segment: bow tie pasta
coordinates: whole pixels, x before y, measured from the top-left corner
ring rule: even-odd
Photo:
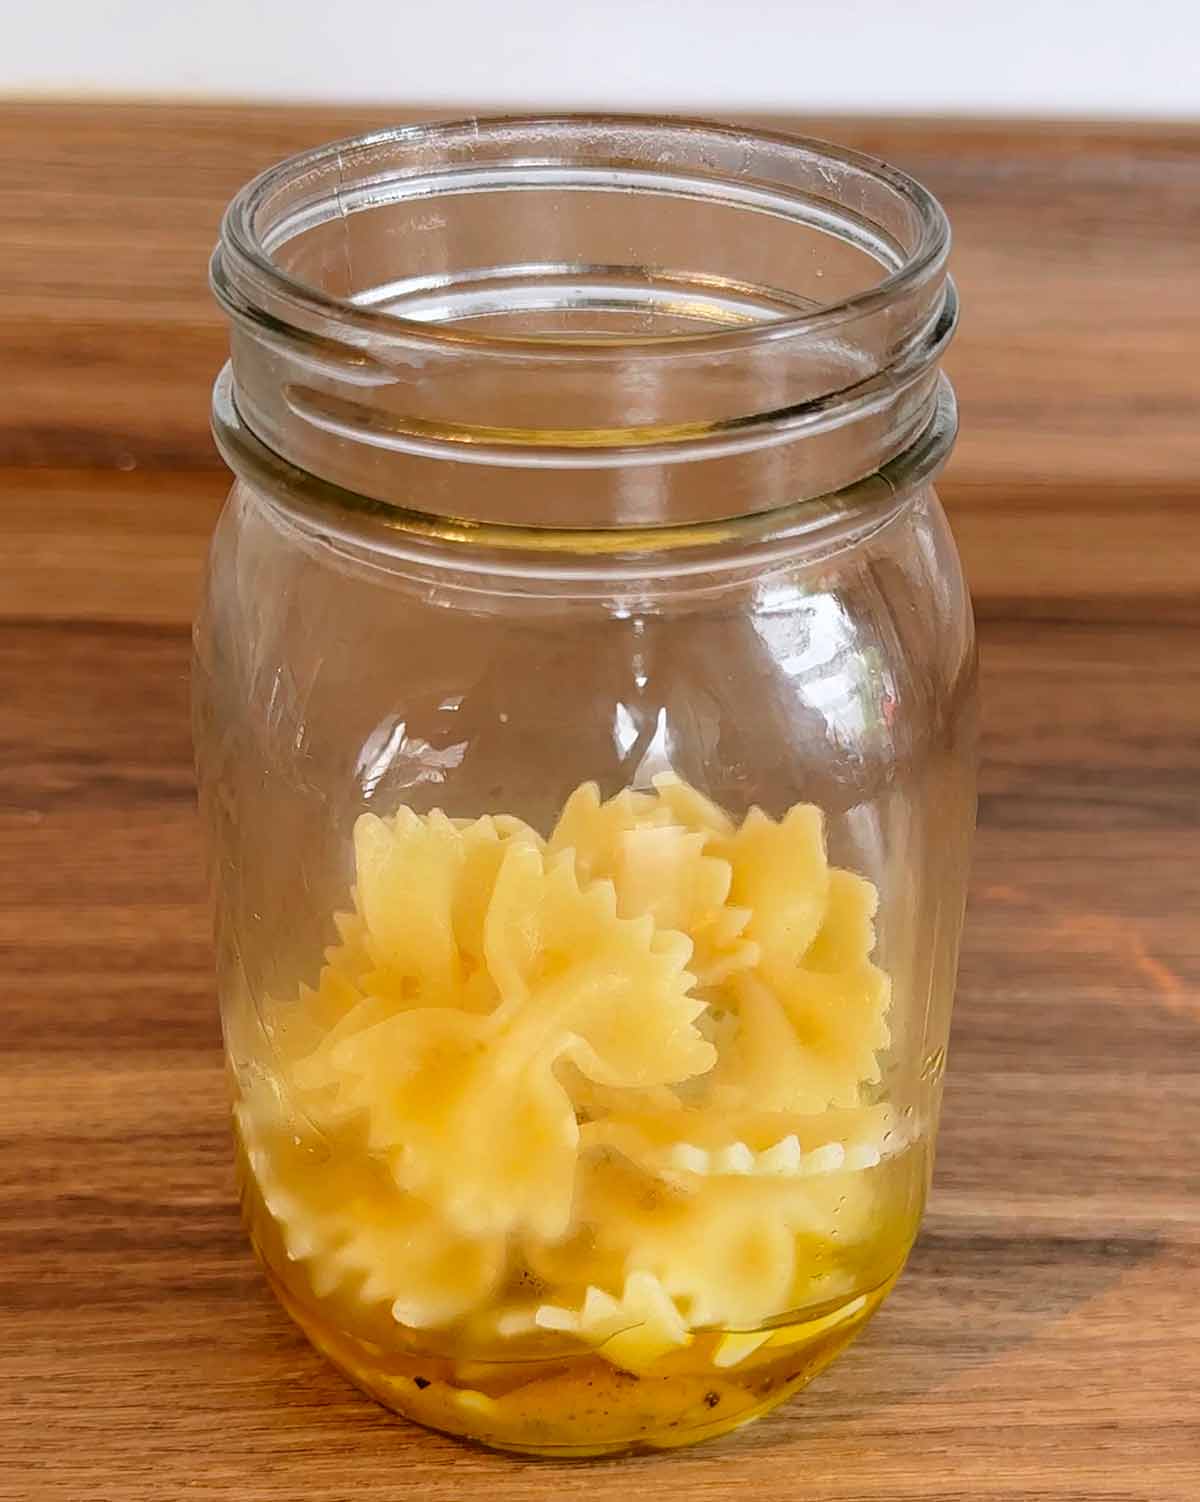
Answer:
[[[375,1349],[431,1331],[464,1359],[533,1359],[570,1347],[630,1374],[674,1370],[687,1361],[713,1371],[760,1359],[786,1337],[768,1323],[805,1309],[833,1310],[885,1284],[902,1262],[917,1219],[910,1133],[877,1093],[888,1031],[889,981],[873,960],[876,892],[863,878],[828,865],[820,811],[798,804],[777,821],[755,808],[740,823],[672,774],[661,775],[651,791],[623,791],[605,802],[591,783],[573,793],[546,839],[508,814],[468,820],[401,808],[385,819],[368,813],[355,825],[353,910],[336,916],[338,938],[312,988],[259,1005],[262,1044],[254,1067],[239,1073],[238,1123],[249,1180],[292,1278],[303,1277],[303,1297],[337,1304],[342,1327],[369,1331]],[[235,1056],[255,1053],[250,1039],[232,1042]]]
[[[554,1069],[567,1058],[588,1078],[615,1089],[678,1082],[711,1069],[716,1053],[691,1024],[703,1005],[690,994],[689,942],[675,931],[657,932],[649,918],[619,919],[611,886],[595,882],[582,891],[570,856],[546,857],[534,845],[513,839],[494,872],[482,932],[481,956],[496,1000],[489,1012],[416,1004],[341,1039],[298,1067],[302,1083],[336,1088],[339,1110],[366,1120],[367,1147],[390,1165],[398,1185],[420,1196],[459,1231],[485,1234],[527,1229],[552,1240],[569,1230],[579,1136],[575,1107]],[[465,972],[449,919],[458,893],[445,879],[424,894],[419,962],[432,955],[437,997],[444,999],[446,976]],[[356,842],[373,848],[380,837],[398,844],[412,838],[411,829],[381,830],[364,819]],[[388,855],[390,870],[404,872],[404,861]],[[449,848],[468,837],[450,828]]]

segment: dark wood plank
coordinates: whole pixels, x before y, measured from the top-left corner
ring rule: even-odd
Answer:
[[[979,618],[1135,623],[1148,617],[1159,623],[1200,626],[1200,499],[1181,480],[1150,495],[1139,485],[1038,488],[957,483],[957,460],[940,488],[950,511]],[[184,626],[193,616],[208,537],[230,481],[224,470],[72,470],[0,468],[0,507],[6,551],[0,618],[125,621]]]

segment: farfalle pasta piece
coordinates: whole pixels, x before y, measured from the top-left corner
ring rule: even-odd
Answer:
[[[681,1303],[691,1325],[730,1328],[754,1324],[790,1306],[796,1268],[796,1235],[773,1195],[765,1199],[757,1182],[713,1181],[701,1193],[679,1197],[662,1216],[639,1216],[626,1199],[623,1209],[631,1218],[631,1261],[655,1274],[672,1297]]]
[[[761,947],[762,965],[777,973],[797,964],[817,935],[826,911],[829,887],[829,870],[825,852],[822,815],[814,805],[796,804],[778,823],[754,807],[729,839],[714,842],[713,849],[727,860],[732,868],[731,901],[752,914],[745,933]]]
[[[715,985],[735,971],[754,964],[759,948],[742,936],[751,917],[748,909],[728,904],[732,874],[729,862],[706,853],[706,847],[721,825],[716,807],[677,781],[662,781],[655,795],[625,791],[602,803],[596,784],[585,784],[570,797],[549,842],[553,851],[573,850],[582,880],[603,879],[613,882],[619,915],[628,918],[650,916],[659,928],[685,932],[693,941],[692,971],[701,986]],[[681,823],[680,816],[694,820],[697,828]],[[677,818],[670,798],[679,808]]]
[[[327,966],[343,976],[356,987],[361,989],[363,978],[376,968],[376,962],[371,952],[369,933],[365,922],[357,907],[357,893],[353,892],[356,907],[351,911],[336,912],[333,921],[338,934],[338,943],[326,948],[325,959]]]
[[[266,1040],[268,1053],[284,1071],[313,1050],[364,999],[363,978],[376,967],[367,946],[367,932],[358,912],[339,912],[333,916],[340,942],[328,948],[315,988],[301,983],[296,997],[286,1000],[268,997],[244,1015],[246,1021],[257,1020]],[[261,1046],[253,1038],[230,1035],[229,1042],[231,1056],[235,1062],[261,1052]]]
[[[628,1110],[673,1111],[680,1107],[680,1087],[657,1085],[642,1087],[616,1087],[597,1083],[579,1070],[570,1060],[563,1060],[556,1068],[556,1074],[568,1092],[580,1123],[596,1121]],[[692,1025],[704,1037],[704,1014],[700,1013]]]
[[[538,1328],[573,1334],[600,1350],[609,1361],[627,1371],[639,1373],[653,1365],[660,1357],[689,1345],[693,1337],[672,1300],[657,1277],[645,1271],[630,1272],[619,1294],[615,1296],[591,1285],[577,1310],[551,1304],[539,1307],[533,1318]]]
[[[837,1260],[841,1238],[852,1238],[868,1225],[874,1190],[861,1174],[831,1174],[820,1178],[788,1180],[747,1177],[710,1178],[693,1192],[651,1179],[629,1163],[615,1157],[593,1160],[582,1169],[576,1235],[561,1244],[529,1246],[524,1250],[532,1268],[552,1286],[619,1289],[632,1271],[652,1274],[676,1304],[687,1327],[750,1328],[799,1304],[834,1296],[849,1279]]]
[[[540,1037],[595,1083],[635,1090],[674,1083],[711,1069],[716,1055],[692,1025],[704,1006],[689,993],[695,980],[686,968],[692,948],[687,938],[676,932],[657,932],[649,918],[623,919],[618,915],[611,885],[599,881],[584,889],[569,858],[545,860],[536,850],[523,846],[511,850],[498,880],[488,916],[486,950],[489,968],[504,997],[495,1024],[520,1036]]]
[[[890,983],[884,972],[869,959],[876,940],[872,921],[879,901],[874,886],[846,870],[831,870],[828,902],[821,928],[797,967],[780,972],[764,964],[764,973],[800,1036],[825,1067],[823,1086],[831,1105],[854,1105],[860,1085],[877,1083],[880,1077],[878,1054],[891,1041],[886,1019],[890,998]]]
[[[728,905],[732,873],[728,862],[704,853],[708,836],[676,825],[639,827],[621,834],[609,874],[617,891],[618,909],[624,916],[650,915],[658,926],[682,931],[692,939],[694,948],[691,968],[701,986],[715,986],[736,971],[753,965],[759,957],[759,947],[742,936],[752,916],[747,908]]]
[[[844,1110],[832,1109],[813,1115],[760,1111],[722,1112],[684,1108],[633,1110],[591,1122],[580,1129],[584,1151],[615,1149],[646,1172],[674,1183],[689,1183],[698,1178],[729,1176],[800,1177],[873,1168],[907,1146],[907,1136],[890,1105],[882,1103]]]
[[[573,850],[580,881],[585,884],[599,876],[609,874],[622,833],[638,828],[672,823],[668,812],[654,795],[625,789],[606,801],[601,799],[597,784],[589,782],[580,785],[568,798],[548,841],[548,849],[553,855]]]
[[[769,1111],[820,1112],[829,1102],[830,1090],[840,1087],[840,1079],[831,1080],[826,1063],[807,1046],[775,992],[756,973],[734,976],[725,994],[736,1015],[736,1025],[724,1041],[716,1065],[709,1078],[710,1099],[715,1110],[747,1109],[754,1103]]]
[[[304,1265],[315,1296],[322,1299],[336,1294],[367,1306],[383,1306],[394,1320],[415,1328],[439,1327],[463,1317],[493,1297],[507,1270],[507,1246],[503,1237],[466,1238],[456,1234],[430,1207],[397,1189],[389,1174],[352,1140],[314,1137],[286,1115],[268,1091],[244,1097],[237,1111],[239,1134],[263,1203],[279,1229],[289,1259]]]
[[[451,1008],[414,1008],[322,1050],[344,1112],[364,1116],[370,1149],[386,1158],[400,1187],[422,1197],[464,1233],[498,1234],[517,1229],[554,1239],[569,1228],[579,1127],[571,1099],[554,1071],[559,1060],[569,1060],[587,1078],[601,1085],[641,1088],[682,1080],[713,1066],[714,1052],[691,1025],[703,1005],[690,995],[689,942],[677,933],[656,934],[650,919],[619,919],[611,887],[598,883],[582,891],[569,855],[548,859],[531,843],[513,841],[505,852],[490,900],[482,939],[487,969],[501,999],[492,1013],[474,1014]]]
[[[394,978],[395,987],[419,1005],[444,1004],[454,997],[460,982],[460,959],[453,923],[456,888],[464,861],[465,834],[443,816],[433,814],[424,819],[402,807],[390,822],[367,814],[357,821],[354,832],[358,900],[380,971]]]
[[[491,893],[505,851],[512,841],[542,846],[537,834],[512,816],[452,821],[436,810],[422,819],[405,808],[389,819],[366,815],[355,826],[355,847],[359,881],[353,892],[355,909],[333,915],[339,942],[328,948],[316,987],[301,985],[294,1001],[265,1000],[261,1018],[274,1053],[289,1069],[298,1060],[313,1090],[332,1083],[308,1057],[327,1050],[342,1037],[414,1007],[442,1005],[489,1012],[499,999],[483,963],[483,929]]]
[[[653,785],[662,806],[666,808],[672,821],[688,829],[724,839],[733,835],[735,826],[729,815],[715,803],[671,771],[663,771],[654,776]]]
[[[495,1003],[496,994],[480,976],[487,908],[505,852],[514,843],[541,845],[535,833],[515,819],[505,819],[503,831],[490,816],[460,825],[437,810],[422,818],[402,807],[390,821],[366,814],[357,821],[354,834],[357,875],[356,896],[375,970],[363,978],[364,988],[408,1006],[465,1005],[476,1011]]]
[[[817,930],[799,960],[781,957],[779,950],[764,947],[763,959],[753,973],[733,976],[728,992],[737,1015],[737,1028],[724,1046],[711,1082],[715,1100],[775,1110],[818,1111],[824,1107],[857,1105],[863,1085],[879,1081],[878,1053],[890,1042],[886,1017],[891,995],[888,978],[869,958],[874,945],[873,916],[877,899],[873,886],[851,873],[834,868],[829,872],[826,906]]]

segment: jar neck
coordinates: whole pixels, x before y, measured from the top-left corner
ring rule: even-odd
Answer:
[[[850,488],[919,446],[938,423],[938,360],[954,329],[957,301],[945,268],[949,231],[938,204],[911,180],[863,157],[814,142],[679,121],[574,118],[482,121],[386,131],[293,159],[253,182],[230,206],[213,263],[213,286],[232,320],[230,406],[248,435],[291,467],[377,506],[500,527],[563,530],[687,528],[784,508]]]

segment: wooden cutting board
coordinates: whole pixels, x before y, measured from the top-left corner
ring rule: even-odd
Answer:
[[[273,1303],[247,1249],[235,1209],[188,742],[188,630],[205,542],[227,484],[207,436],[208,391],[226,340],[204,280],[221,206],[247,175],[291,150],[395,117],[395,112],[11,102],[0,106],[0,966],[0,1499],[524,1501],[536,1497],[851,1502],[1196,1502],[1200,1486],[1200,128],[842,121],[791,122],[896,160],[940,193],[953,219],[965,319],[949,363],[962,403],[963,437],[942,488],[965,555],[980,618],[986,717],[980,831],[933,1204],[908,1273],[862,1341],[801,1398],[751,1429],[708,1447],[629,1462],[544,1463],[495,1457],[422,1432],[377,1410],[313,1353]]]

